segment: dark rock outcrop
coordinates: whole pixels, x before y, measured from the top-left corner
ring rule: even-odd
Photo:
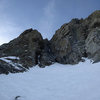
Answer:
[[[7,44],[2,44],[4,45],[0,46],[0,58],[7,57],[9,58],[10,57],[8,56],[19,57],[19,61],[17,63],[19,63],[24,68],[28,69],[28,68],[36,65],[37,63],[38,65],[38,57],[40,54],[42,50],[43,44],[43,39],[40,33],[36,30],[29,29],[25,31],[24,31],[19,37],[11,41]],[[7,71],[12,72],[18,72],[15,70],[16,71],[12,71],[7,67],[11,66],[16,67],[11,64],[15,63],[14,61],[11,61],[12,59],[8,61],[7,62],[5,58],[5,60],[0,59],[0,61],[1,61],[5,62],[5,66],[2,62],[0,65],[1,67],[2,65],[1,70],[3,70],[3,67],[4,65],[6,70],[7,68]],[[15,66],[19,67],[18,65]],[[12,63],[9,63],[10,62]],[[23,69],[22,70],[23,72]]]
[[[53,37],[50,42],[51,42],[52,46],[52,50],[55,55],[56,59],[57,62],[65,64],[76,64],[83,59],[81,58],[83,57],[89,57],[89,58],[91,57],[87,55],[88,53],[88,49],[85,48],[88,47],[89,44],[87,43],[90,38],[91,40],[91,35],[90,35],[92,30],[94,30],[97,26],[99,31],[100,27],[100,11],[98,10],[91,14],[88,18],[84,19],[72,19],[72,21],[63,25],[60,29],[58,29]],[[91,46],[89,46],[92,50],[92,48],[94,45],[95,44],[91,43]],[[97,28],[96,30],[98,34],[99,35],[100,35],[98,31],[97,31]],[[92,31],[94,32],[91,34],[95,34],[96,32]],[[87,41],[87,37],[89,38]],[[93,59],[94,61],[96,60],[94,59]],[[91,56],[92,58],[92,53]],[[98,53],[97,54],[98,56]]]
[[[15,72],[19,73],[17,72],[23,72],[28,70],[26,69],[22,66],[20,66],[22,65],[18,63],[18,60],[17,62],[13,61],[13,63],[8,63],[0,59],[0,74],[4,74],[2,73],[7,74],[9,74],[9,72],[12,73],[17,73]],[[16,60],[16,59],[15,58],[15,60]]]
[[[45,39],[43,42],[43,47],[39,60],[39,66],[42,67],[48,66],[54,63],[55,62],[55,58],[54,55],[51,50],[51,45],[49,41],[47,40],[49,39]]]
[[[43,67],[51,65],[51,64],[56,62],[64,64],[75,64],[80,63],[78,62],[82,60],[82,57],[87,57],[91,59],[95,62],[96,62],[100,61],[100,10],[96,10],[98,11],[93,12],[90,16],[85,19],[73,19],[68,23],[63,24],[60,29],[58,29],[50,41],[46,40],[48,39],[43,39],[41,35],[37,30],[29,29],[23,32],[20,36],[6,44],[1,45],[0,48],[0,74],[3,73],[7,74],[10,72],[14,73],[17,72],[21,72],[25,71],[29,68],[38,64],[41,67]]]
[[[75,64],[79,62],[83,56],[86,56],[84,55],[85,51],[85,45],[86,33],[87,35],[86,31],[87,27],[82,24],[83,20],[74,19],[70,22],[71,23],[65,24],[63,26],[62,25],[60,29],[58,29],[53,37],[50,42],[51,42],[52,46],[52,50],[55,55],[56,59],[57,62],[67,64]]]

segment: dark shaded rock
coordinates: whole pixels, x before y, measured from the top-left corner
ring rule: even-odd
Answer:
[[[62,25],[60,29],[58,29],[53,37],[50,42],[51,42],[52,46],[52,50],[56,57],[56,61],[60,63],[69,64],[74,64],[78,63],[81,59],[82,56],[83,58],[85,51],[85,44],[86,34],[86,30],[87,28],[82,24],[83,20],[74,19],[70,22],[71,23],[65,24],[63,26]]]
[[[15,100],[17,100],[22,96],[17,96],[16,95]]]
[[[0,60],[0,74],[9,74],[9,71],[10,73],[18,73],[18,72],[23,72],[27,70],[18,64],[15,64],[16,65],[16,67],[4,61]],[[17,68],[16,67],[17,67]]]
[[[42,67],[48,66],[54,63],[55,62],[55,58],[54,55],[51,50],[51,44],[50,43],[46,38],[43,43],[43,48],[40,56],[39,57],[39,66]]]
[[[93,28],[99,27],[100,29],[100,10],[97,10],[94,12],[84,20],[84,24],[88,26],[89,30],[91,30]]]
[[[13,56],[18,57],[20,58],[19,62],[24,68],[28,68],[33,66],[37,64],[38,64],[38,56],[40,55],[42,48],[43,43],[43,39],[40,33],[36,30],[29,29],[25,31],[19,36],[19,37],[11,41],[7,44],[2,44],[4,45],[0,46],[0,58],[5,57]],[[1,66],[4,66],[2,63]],[[9,72],[11,72],[10,70]],[[7,67],[8,69],[8,66]]]

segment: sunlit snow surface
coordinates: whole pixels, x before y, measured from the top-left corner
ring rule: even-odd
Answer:
[[[79,64],[75,65],[65,65],[59,64],[57,63],[45,68],[40,68],[37,66],[33,68],[32,68],[27,72],[15,74],[4,75],[0,75],[0,100],[15,100],[13,99],[17,96],[21,96],[17,99],[20,100],[100,100],[100,63],[93,64],[88,60],[85,61],[87,62],[80,62]]]

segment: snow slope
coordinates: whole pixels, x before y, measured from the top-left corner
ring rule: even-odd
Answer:
[[[100,63],[93,64],[88,60],[85,61],[87,62],[80,62],[79,64],[75,65],[62,65],[57,63],[45,68],[40,68],[37,66],[33,68],[32,68],[27,72],[15,74],[4,75],[0,75],[0,100],[15,100],[14,98],[17,96],[21,96],[16,100],[100,100]]]

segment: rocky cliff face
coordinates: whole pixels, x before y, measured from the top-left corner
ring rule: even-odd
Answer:
[[[29,67],[36,66],[34,65],[38,64],[38,58],[41,53],[43,46],[43,39],[40,33],[36,30],[29,29],[25,31],[19,36],[19,37],[11,41],[7,44],[2,44],[4,45],[0,46],[0,72],[3,72],[1,71],[6,69],[8,73],[9,72],[16,72],[16,67],[18,67],[17,70],[17,72],[23,71],[29,68]],[[16,60],[16,57],[18,57],[20,58]],[[9,66],[11,66],[11,68],[9,69],[8,65]],[[14,58],[15,56],[15,59],[12,59],[12,57]],[[12,71],[12,67],[13,69],[15,71]],[[6,63],[1,63],[4,62]],[[3,59],[5,60],[2,60]]]
[[[91,14],[88,18],[84,19],[72,19],[71,22],[65,24],[61,26],[61,28],[57,30],[55,34],[51,40],[50,43],[51,41],[52,46],[52,50],[56,58],[56,61],[60,63],[69,64],[77,64],[80,60],[81,62],[82,57],[86,57],[93,58],[95,57],[91,57],[93,56],[93,52],[90,54],[91,51],[88,49],[93,49],[91,48],[95,45],[93,43],[88,43],[92,37],[92,35],[90,34],[100,35],[100,32],[96,30],[99,30],[100,28],[100,11],[95,11],[95,12]],[[97,37],[95,36],[96,39],[100,37],[97,36]],[[93,48],[96,48],[98,44],[95,44],[97,45]],[[93,31],[94,29],[95,31],[95,32]],[[100,43],[99,39],[98,40]],[[91,44],[91,46],[89,45]],[[95,60],[97,59],[93,59]]]
[[[56,62],[64,64],[75,64],[80,63],[78,62],[82,60],[82,57],[87,57],[91,59],[95,62],[96,62],[100,61],[100,10],[93,12],[90,16],[85,19],[73,19],[68,23],[63,24],[60,29],[58,29],[50,41],[49,41],[46,39],[43,40],[42,36],[41,35],[37,30],[29,29],[23,32],[20,36],[6,44],[1,45],[0,48],[0,73],[4,73],[8,74],[10,72],[21,72],[25,71],[29,68],[38,64],[40,67],[44,67],[51,64]]]

